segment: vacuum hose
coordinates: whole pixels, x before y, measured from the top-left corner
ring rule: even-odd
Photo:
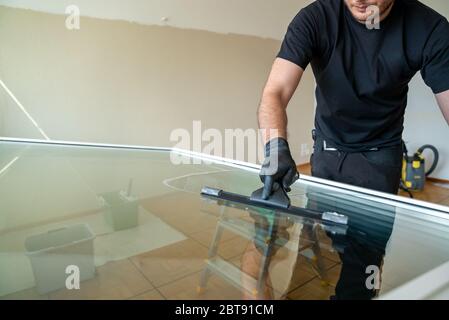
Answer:
[[[437,149],[432,145],[425,145],[420,148],[419,148],[417,152],[420,154],[422,154],[424,150],[428,149],[432,150],[432,151],[434,155],[434,160],[432,165],[428,170],[426,173],[426,176],[429,176],[436,168],[438,164],[439,158],[439,153]]]

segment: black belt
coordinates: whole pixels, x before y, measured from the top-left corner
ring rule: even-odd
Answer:
[[[312,130],[312,136],[317,146],[319,146],[323,151],[327,151],[340,152],[345,154],[350,153],[370,152],[371,151],[379,151],[379,148],[376,147],[364,150],[358,150],[354,151],[354,152],[341,150],[331,142],[327,140],[322,136],[318,134],[317,133],[316,129]]]
[[[317,135],[316,129],[315,129],[313,130],[312,131],[312,135],[313,139],[315,142],[315,147],[319,147],[322,151],[331,152],[338,152],[339,156],[340,156],[337,165],[337,169],[340,173],[343,163],[348,155],[350,153],[371,152],[379,151],[379,148],[376,147],[361,151],[356,151],[352,152],[340,150],[330,142],[320,135]]]

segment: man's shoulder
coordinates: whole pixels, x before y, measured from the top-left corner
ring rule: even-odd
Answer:
[[[403,10],[406,16],[410,18],[410,20],[421,21],[424,23],[435,22],[447,19],[444,16],[432,8],[423,3],[418,0],[395,0],[401,2]]]

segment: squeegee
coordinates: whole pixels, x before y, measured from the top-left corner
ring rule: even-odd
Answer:
[[[270,201],[271,197],[267,200],[262,200],[258,193],[261,193],[261,189],[255,191],[251,197],[229,192],[219,189],[208,187],[204,187],[201,192],[201,195],[214,199],[232,202],[254,207],[275,210],[277,211],[300,216],[334,224],[343,225],[348,225],[348,216],[334,212],[322,212],[310,209],[300,207],[292,206],[288,197],[285,191],[277,191],[275,201]],[[284,196],[288,199],[287,204],[286,204]]]

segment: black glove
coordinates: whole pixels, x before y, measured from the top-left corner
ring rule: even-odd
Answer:
[[[270,196],[270,195],[280,187],[282,187],[288,192],[290,191],[290,187],[299,177],[295,163],[291,155],[288,143],[284,138],[274,138],[267,143],[265,147],[265,159],[259,174],[264,186],[262,197],[266,201]]]

